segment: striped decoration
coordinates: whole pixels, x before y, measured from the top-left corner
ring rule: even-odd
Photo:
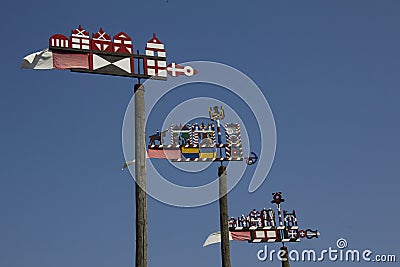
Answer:
[[[193,144],[199,145],[199,137],[198,132],[194,131],[196,132],[191,133],[193,134]]]
[[[226,158],[189,158],[173,159],[170,161],[177,162],[202,162],[213,161],[217,162],[228,161],[243,161],[243,158],[230,158],[224,157]]]
[[[226,147],[226,156],[229,157],[235,156],[236,157],[242,157],[243,155],[242,144],[241,137],[240,124],[236,123],[231,123],[229,124],[225,124]]]
[[[195,146],[193,145],[198,144],[194,142],[194,126],[192,125],[191,124],[190,129],[191,129],[189,143],[191,144],[189,145]]]
[[[172,123],[170,126],[170,136],[171,144],[175,144],[174,136],[173,132],[174,126]]]

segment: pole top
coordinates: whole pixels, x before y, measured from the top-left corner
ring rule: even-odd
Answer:
[[[134,92],[138,91],[139,90],[143,90],[144,92],[144,85],[139,83],[137,84],[135,84],[134,87]]]

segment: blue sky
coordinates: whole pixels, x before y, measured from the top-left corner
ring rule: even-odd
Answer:
[[[270,207],[271,192],[282,191],[286,200],[285,209],[296,209],[301,228],[317,228],[322,234],[318,240],[305,240],[288,248],[322,250],[335,245],[337,238],[346,238],[350,248],[369,249],[382,254],[399,254],[397,223],[400,219],[398,211],[400,128],[398,121],[400,108],[398,104],[400,79],[399,47],[400,3],[394,0],[370,1],[225,1],[114,1],[107,4],[91,1],[70,1],[66,2],[42,1],[13,1],[3,4],[0,14],[4,63],[1,67],[2,87],[0,101],[1,138],[0,171],[0,265],[12,267],[27,266],[133,266],[134,259],[134,184],[128,172],[119,170],[123,162],[121,135],[124,112],[132,96],[133,79],[79,74],[63,71],[36,71],[19,69],[21,59],[27,54],[47,47],[49,37],[55,33],[69,34],[70,30],[81,24],[90,32],[96,32],[101,27],[111,35],[124,31],[133,37],[135,47],[141,50],[154,31],[166,45],[168,60],[178,62],[205,60],[220,62],[234,67],[248,75],[262,90],[272,109],[277,127],[277,149],[274,163],[266,182],[253,194],[247,192],[252,173],[247,174],[229,194],[229,213],[235,217],[254,208]],[[218,204],[214,203],[198,208],[176,208],[149,198],[149,266],[220,266],[220,250],[218,245],[202,248],[202,244],[209,233],[219,229]],[[256,253],[263,245],[231,242],[232,266],[248,266],[279,265],[257,261]],[[357,263],[324,262],[317,264],[327,266],[353,265]],[[215,95],[205,95],[227,101],[231,99],[215,89]],[[188,87],[188,95],[198,93],[199,86]],[[294,263],[293,266],[310,266],[318,263]],[[171,103],[165,103],[166,112]]]

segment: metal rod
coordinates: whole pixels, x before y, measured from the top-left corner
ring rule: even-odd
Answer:
[[[283,226],[282,214],[281,213],[280,203],[278,203],[277,206],[278,214],[279,226]]]
[[[140,69],[141,61],[138,57],[137,61],[138,71],[139,76],[141,73],[140,74],[141,70]],[[139,54],[139,50],[137,50],[137,54]],[[140,79],[139,77],[139,82],[138,82],[140,85]]]
[[[217,139],[218,145],[221,145],[222,143],[221,132],[220,125],[220,121],[219,119],[215,120],[217,121]],[[219,150],[220,158],[223,158],[222,151],[222,147],[220,146]],[[223,165],[221,160],[221,166]]]
[[[145,114],[144,91],[144,86],[140,84],[135,84],[134,89],[135,113],[135,173],[136,213],[136,267],[147,267],[148,257],[147,220],[147,206],[146,183],[146,160],[145,127]]]
[[[219,182],[219,196],[220,220],[221,242],[221,247],[222,267],[231,267],[230,260],[230,251],[229,236],[228,213],[228,207],[227,184],[227,179],[226,166],[219,166],[218,170]]]

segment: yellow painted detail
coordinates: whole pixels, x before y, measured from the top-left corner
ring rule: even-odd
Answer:
[[[190,148],[182,147],[181,149],[182,153],[199,153],[199,148]]]
[[[212,153],[200,153],[200,158],[216,158],[216,152]]]

